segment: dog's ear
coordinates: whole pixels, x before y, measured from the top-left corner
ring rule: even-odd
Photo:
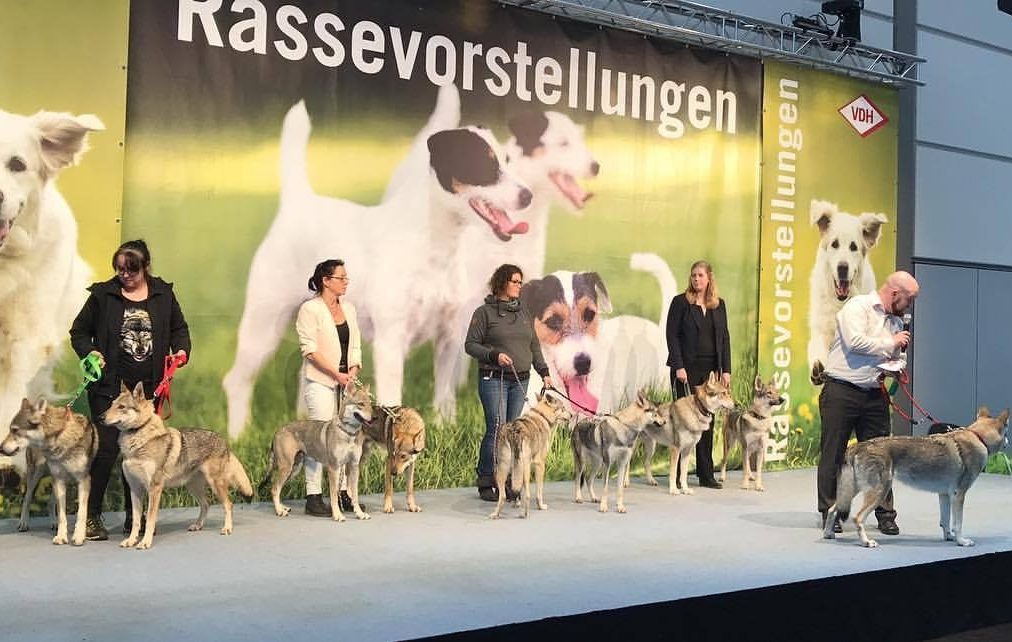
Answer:
[[[574,301],[579,300],[581,296],[587,296],[594,300],[600,312],[609,313],[613,310],[607,289],[600,275],[596,272],[582,272],[573,275],[573,295]]]
[[[754,389],[757,391],[761,391],[763,388],[763,382],[761,376],[757,374],[755,380],[754,385]]]
[[[837,205],[831,202],[813,199],[810,206],[810,222],[818,227],[821,235],[825,234],[830,226],[832,217],[839,212]]]
[[[455,193],[461,183],[481,186],[494,184],[498,180],[500,172],[499,162],[487,141],[473,131],[466,129],[454,129],[437,132],[428,138],[427,144],[430,154],[430,165],[435,172],[438,180],[443,189],[449,193]]]
[[[104,130],[104,124],[96,116],[89,114],[76,116],[71,114],[41,111],[32,116],[32,121],[38,132],[42,155],[47,175],[53,175],[65,167],[76,163],[81,154],[87,150],[87,134],[92,131]]]
[[[21,406],[21,410],[29,410],[33,407],[31,403],[27,398],[23,398],[22,401]]]
[[[978,408],[977,414],[977,418],[986,417],[990,417],[990,412],[987,406],[983,405]]]
[[[1007,426],[1010,413],[1010,410],[1007,408],[1002,411],[996,419],[999,421],[1002,426]]]
[[[37,413],[42,414],[46,412],[48,405],[48,401],[44,398],[40,398],[36,403],[33,410]]]
[[[135,400],[139,402],[143,401],[145,398],[145,394],[143,384],[143,382],[138,382],[135,386],[132,393]]]
[[[521,148],[523,155],[530,157],[535,150],[543,145],[541,139],[548,127],[549,123],[547,116],[542,112],[529,112],[515,116],[508,121],[508,128],[515,137],[517,145]]]
[[[425,449],[425,434],[424,430],[417,432],[413,439],[412,446],[412,451],[415,455]]]
[[[637,397],[636,402],[639,407],[644,408],[649,408],[650,403],[645,394],[644,390],[640,389],[637,393]]]
[[[121,380],[120,387],[120,394],[127,394],[130,392],[126,385],[124,381]]]
[[[862,227],[862,233],[866,248],[874,247],[879,239],[882,225],[888,222],[887,218],[884,214],[878,213],[863,213],[858,217]]]
[[[709,374],[707,382],[707,384],[712,386],[717,384],[718,378],[716,372],[712,371]]]

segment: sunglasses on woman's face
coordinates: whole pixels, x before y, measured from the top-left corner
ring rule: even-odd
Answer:
[[[134,275],[140,272],[140,268],[133,268],[125,266],[116,266],[116,271],[118,275],[123,276],[129,276]]]

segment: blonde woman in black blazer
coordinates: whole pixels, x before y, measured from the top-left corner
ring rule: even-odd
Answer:
[[[688,394],[690,387],[701,385],[712,371],[719,373],[723,385],[729,385],[731,373],[730,344],[726,308],[723,300],[719,298],[717,285],[710,263],[701,260],[692,264],[689,286],[685,292],[674,297],[669,307],[666,328],[666,338],[669,353],[667,363],[671,370],[672,395],[677,399]],[[696,472],[700,486],[719,489],[723,486],[714,478],[712,450],[713,430],[705,431],[696,446]]]

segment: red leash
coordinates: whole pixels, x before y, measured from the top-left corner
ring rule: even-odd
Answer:
[[[163,378],[154,391],[156,413],[165,418],[171,417],[171,403],[170,399],[171,389],[171,384],[176,370],[187,362],[187,358],[185,354],[183,355],[166,355],[164,362],[164,371]],[[162,416],[162,409],[167,406],[166,414]]]
[[[879,382],[882,393],[888,400],[894,411],[904,419],[911,422],[913,426],[926,419],[934,423],[938,423],[936,419],[919,405],[908,388],[906,373],[903,371],[900,376],[896,377],[900,387],[911,402],[912,406],[923,415],[923,419],[914,420],[913,413],[909,414],[905,413],[895,402],[886,387],[884,377],[880,378]]]

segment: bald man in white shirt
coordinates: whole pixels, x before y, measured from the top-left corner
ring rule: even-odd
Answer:
[[[888,397],[881,391],[879,366],[887,362],[896,367],[905,367],[906,358],[905,351],[910,341],[910,332],[904,328],[903,315],[908,312],[919,292],[919,285],[912,275],[898,270],[889,276],[877,292],[855,296],[848,301],[836,316],[836,331],[825,365],[825,383],[820,396],[821,434],[817,486],[818,508],[825,522],[827,509],[835,503],[839,467],[843,463],[848,440],[853,433],[861,441],[891,434],[891,423]],[[874,510],[881,532],[888,535],[899,534],[891,491]],[[841,526],[837,523],[833,528],[839,532]]]

